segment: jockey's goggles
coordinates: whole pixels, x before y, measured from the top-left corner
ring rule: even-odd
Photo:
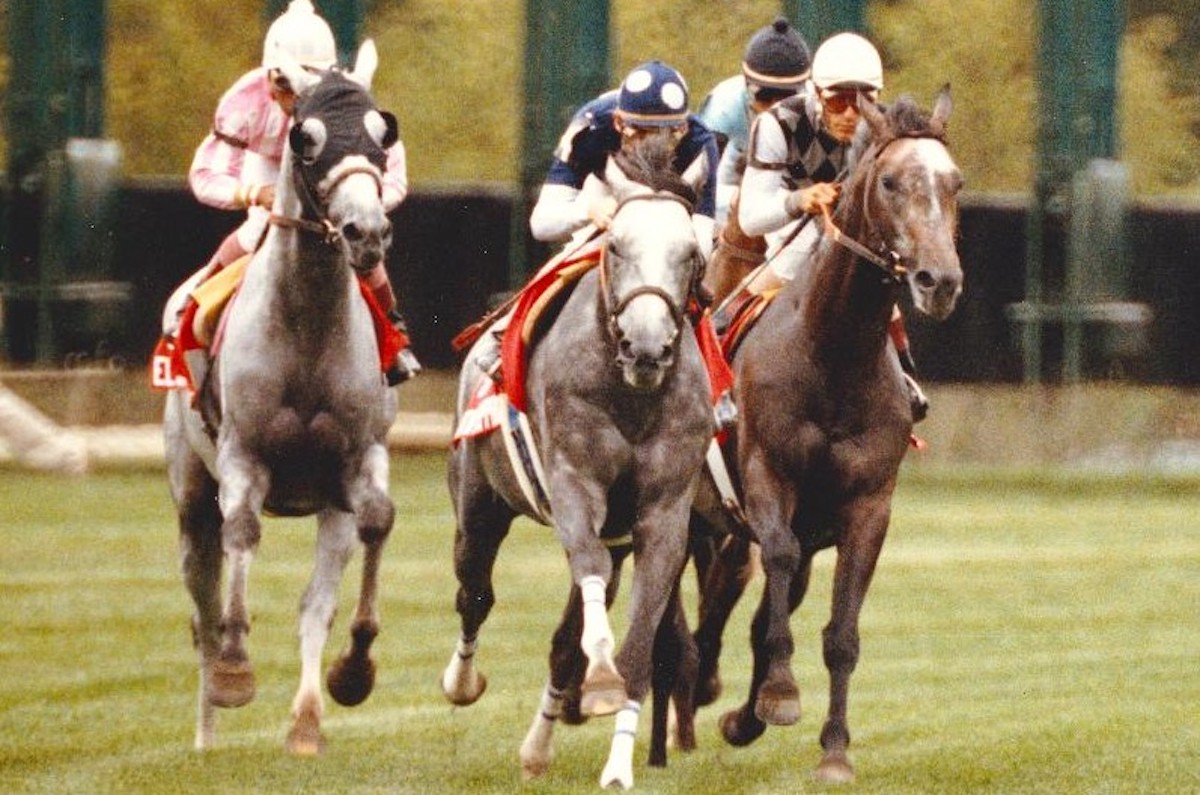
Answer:
[[[878,96],[878,91],[874,90],[848,89],[823,89],[818,93],[823,106],[833,114],[841,114],[851,107],[858,109],[858,99],[860,94],[872,103],[876,103]]]

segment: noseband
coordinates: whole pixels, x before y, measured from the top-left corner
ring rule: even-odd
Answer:
[[[608,260],[608,245],[602,250],[599,274],[600,284],[600,294],[607,320],[607,329],[614,340],[619,338],[617,323],[619,316],[634,299],[644,295],[652,295],[662,300],[669,310],[675,327],[680,327],[684,320],[684,310],[670,293],[656,285],[643,284],[632,289],[619,298],[612,291]],[[673,201],[682,205],[690,215],[693,209],[692,204],[682,197],[666,191],[658,191],[653,193],[639,194],[627,197],[619,202],[613,214],[614,219],[626,206],[638,201]]]
[[[269,222],[277,226],[296,229],[318,235],[326,245],[336,245],[342,238],[341,232],[328,218],[329,198],[340,184],[352,175],[365,174],[371,177],[376,182],[377,194],[382,199],[382,178],[378,170],[372,166],[357,166],[345,169],[323,192],[318,190],[311,183],[303,167],[294,165],[300,178],[296,181],[301,192],[301,200],[306,210],[312,210],[318,217],[316,221],[304,217],[293,218],[272,213],[269,218]]]
[[[857,256],[880,269],[887,280],[897,284],[903,281],[907,275],[907,270],[899,253],[892,249],[884,247],[879,253],[860,242],[846,235],[834,223],[827,207],[821,207],[825,232],[832,241],[846,248]],[[869,161],[872,168],[884,150],[893,143],[901,138],[928,139],[936,140],[945,145],[944,137],[931,131],[895,135],[874,148]],[[868,224],[870,219],[864,212]]]

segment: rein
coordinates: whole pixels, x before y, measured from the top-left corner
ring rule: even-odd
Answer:
[[[901,282],[907,274],[907,270],[902,264],[900,255],[893,250],[886,251],[884,255],[880,255],[858,241],[844,234],[841,229],[834,224],[828,208],[823,206],[822,213],[825,233],[836,243],[842,246],[861,258],[881,269],[890,281]]]
[[[900,255],[896,251],[889,249],[881,254],[872,250],[860,242],[844,234],[833,221],[828,207],[822,206],[822,211],[824,231],[832,240],[881,270],[890,281],[901,282],[907,276],[907,270],[902,263]],[[871,156],[872,161],[877,160],[882,152],[895,141],[905,138],[922,139],[929,138],[945,143],[944,137],[938,133],[925,131],[921,132],[899,134],[879,144]]]
[[[366,166],[358,166],[344,170],[324,193],[315,190],[301,170],[298,182],[304,193],[302,200],[305,205],[320,209],[320,220],[313,220],[302,217],[296,218],[271,213],[268,222],[278,227],[293,229],[318,235],[326,245],[336,245],[342,238],[342,233],[325,216],[325,210],[328,206],[328,196],[345,180],[354,174],[365,174],[372,177],[376,184],[378,195],[382,198],[382,179],[377,169]]]
[[[645,295],[651,295],[659,298],[666,304],[676,327],[682,326],[684,319],[684,312],[673,296],[664,289],[655,285],[644,284],[634,288],[618,299],[612,291],[608,263],[608,246],[601,251],[601,259],[599,273],[600,291],[609,333],[615,340],[618,336],[617,331],[618,317],[635,298]],[[614,218],[626,206],[636,201],[663,200],[675,201],[683,206],[690,215],[693,208],[692,204],[684,198],[669,192],[659,191],[652,193],[629,196],[619,202],[613,213]]]

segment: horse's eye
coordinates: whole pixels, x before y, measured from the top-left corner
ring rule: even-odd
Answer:
[[[327,139],[327,131],[325,125],[319,119],[309,118],[293,126],[289,133],[289,145],[296,156],[306,163],[314,162],[325,146]]]
[[[894,191],[898,188],[898,183],[896,179],[893,175],[888,174],[883,176],[881,180],[882,187],[886,190],[890,191]]]

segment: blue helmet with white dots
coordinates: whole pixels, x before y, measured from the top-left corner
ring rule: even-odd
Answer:
[[[617,108],[626,124],[635,127],[675,127],[686,121],[689,111],[688,105],[689,99],[687,85],[679,71],[655,59],[635,67],[622,82],[619,92]]]

